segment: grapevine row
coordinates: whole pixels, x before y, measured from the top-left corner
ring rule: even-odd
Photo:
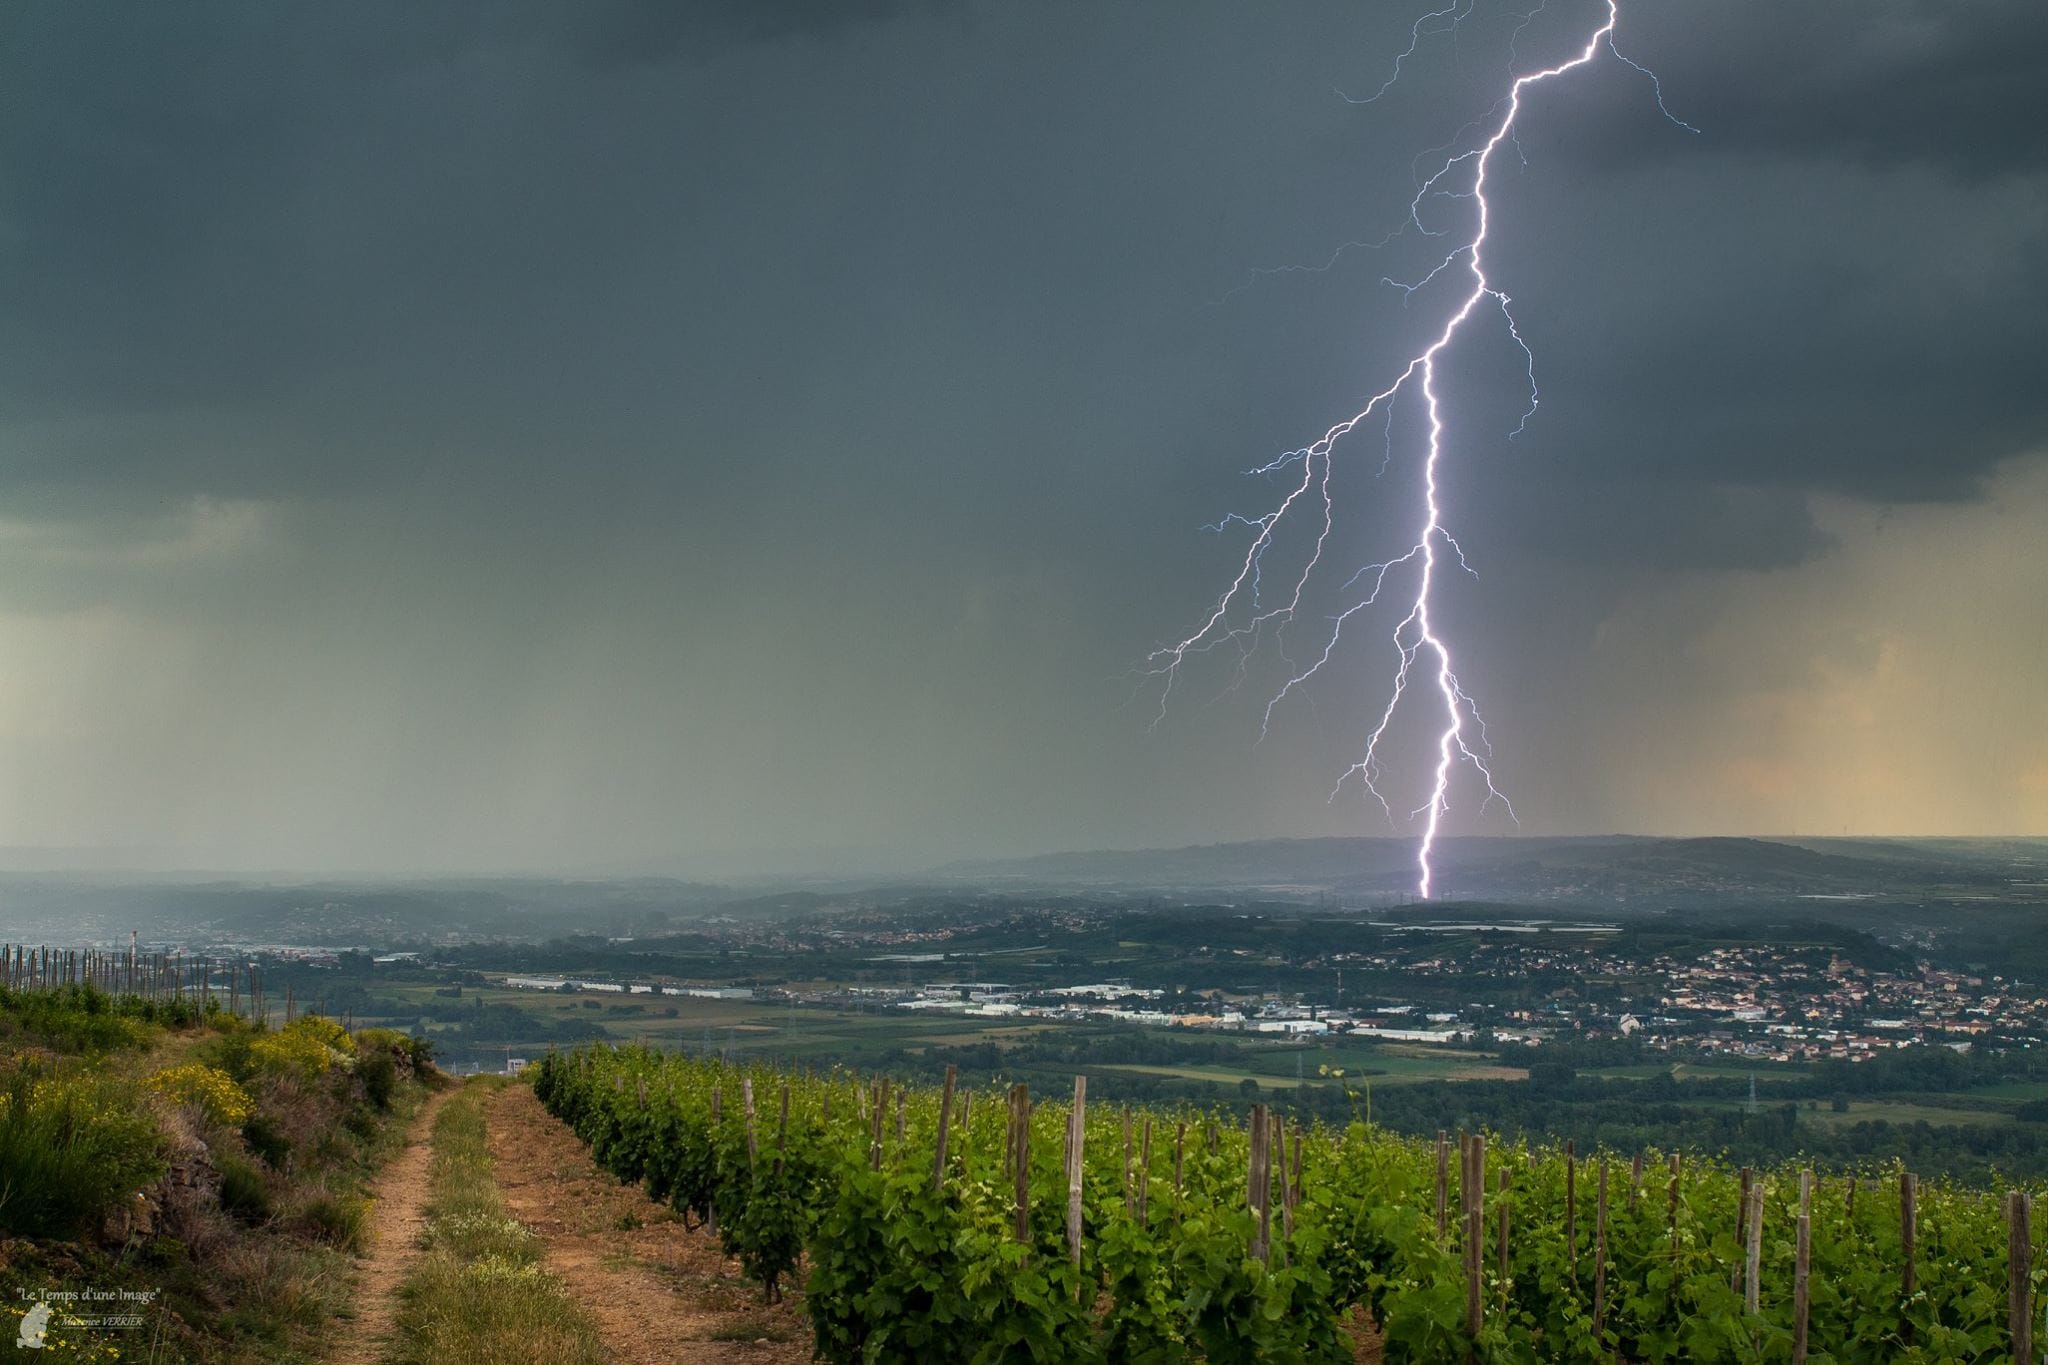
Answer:
[[[1004,1094],[893,1087],[889,1081],[791,1074],[640,1049],[599,1046],[546,1058],[535,1071],[536,1092],[612,1172],[712,1229],[772,1298],[806,1265],[805,1302],[823,1361],[1340,1361],[1354,1358],[1348,1323],[1368,1313],[1388,1361],[2000,1362],[2033,1359],[2031,1322],[2045,1268],[2032,1252],[2029,1199],[1921,1183],[1900,1170],[1815,1181],[1810,1172],[1737,1172],[1716,1161],[1630,1158],[1490,1143],[1482,1136],[1430,1144],[1360,1124],[1302,1129],[1257,1106],[1248,1123],[1216,1112],[1090,1107],[1079,1079],[1070,1102],[1036,1103],[1021,1085]]]

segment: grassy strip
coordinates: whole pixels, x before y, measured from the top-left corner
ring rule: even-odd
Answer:
[[[594,1327],[541,1265],[542,1247],[528,1230],[507,1215],[491,1172],[483,1104],[502,1082],[486,1078],[473,1081],[443,1106],[434,1124],[431,1190],[423,1256],[402,1290],[397,1362],[547,1362],[551,1365],[598,1365],[605,1357]]]

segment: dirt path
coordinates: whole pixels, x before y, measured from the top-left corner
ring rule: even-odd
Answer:
[[[487,1110],[490,1150],[496,1179],[509,1212],[546,1241],[546,1266],[596,1324],[611,1359],[632,1365],[674,1362],[747,1362],[751,1365],[811,1360],[809,1328],[795,1290],[782,1305],[764,1306],[760,1290],[743,1280],[739,1265],[722,1254],[716,1239],[702,1229],[688,1232],[670,1210],[598,1169],[574,1134],[544,1111],[527,1085],[506,1086]]]
[[[333,1365],[371,1365],[385,1357],[394,1337],[398,1292],[418,1251],[417,1242],[430,1189],[431,1138],[435,1114],[458,1087],[450,1087],[430,1095],[410,1124],[403,1149],[392,1158],[374,1185],[363,1254],[355,1294],[354,1320],[338,1326],[339,1338],[329,1358]]]

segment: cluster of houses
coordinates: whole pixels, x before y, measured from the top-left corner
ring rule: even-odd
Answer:
[[[1178,1009],[1161,1008],[1166,992],[1113,982],[1054,987],[1021,987],[995,982],[936,982],[913,988],[857,987],[852,993],[902,1010],[951,1012],[978,1017],[1020,1017],[1071,1022],[1118,1022],[1144,1026],[1206,1029],[1288,1036],[1316,1036],[1364,1031],[1387,1040],[1448,1044],[1469,1041],[1473,1031],[1456,1012],[1419,1013],[1414,1006],[1398,1005],[1372,1010],[1324,1009],[1280,999],[1253,1001],[1229,998],[1218,992],[1201,992],[1192,1006],[1184,996]],[[1533,1031],[1509,1030],[1512,1037],[1534,1037]]]
[[[1863,1060],[1889,1049],[1918,1045],[1945,1045],[1964,1051],[1985,1034],[2020,1035],[2048,1024],[2048,1001],[2003,979],[1919,965],[1911,972],[1872,970],[1825,951],[1745,947],[1714,949],[1689,962],[1660,957],[1649,964],[1662,984],[1653,1013],[1641,1023],[1645,1040],[1653,1046],[1679,1046],[1760,1061]]]

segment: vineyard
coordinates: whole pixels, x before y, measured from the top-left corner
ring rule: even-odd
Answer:
[[[1247,1122],[1212,1113],[1115,1110],[1087,1105],[1084,1080],[1058,1103],[1035,1103],[1021,1086],[997,1095],[893,1087],[887,1080],[789,1075],[637,1049],[596,1048],[547,1057],[534,1071],[538,1098],[588,1143],[600,1164],[712,1229],[771,1298],[800,1273],[819,1356],[828,1361],[1351,1361],[1361,1309],[1389,1361],[1987,1361],[2034,1360],[2032,1318],[2044,1269],[2031,1251],[2030,1200],[1920,1182],[1903,1170],[1817,1180],[1808,1172],[1732,1170],[1716,1162],[1496,1145],[1480,1136],[1417,1142],[1354,1121],[1345,1131],[1297,1126],[1258,1106]]]

